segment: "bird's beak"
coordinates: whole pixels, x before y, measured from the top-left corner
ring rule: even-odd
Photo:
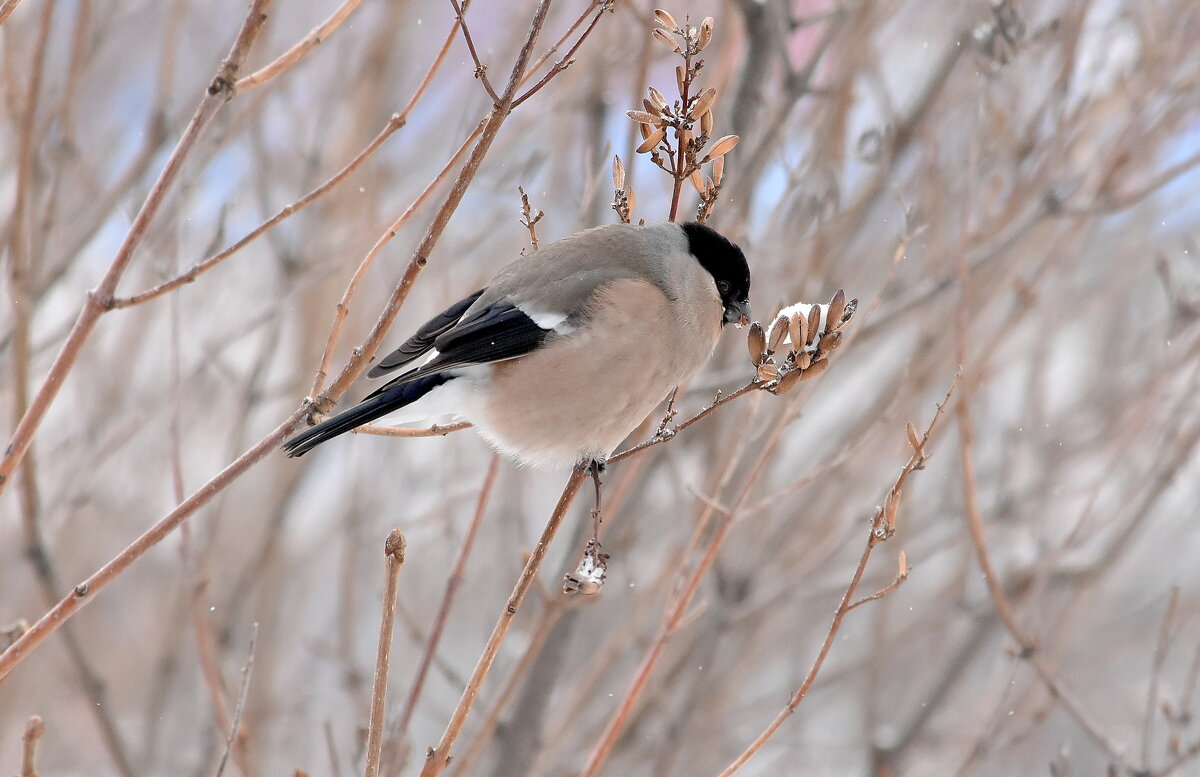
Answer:
[[[748,301],[736,302],[726,310],[724,318],[724,323],[732,323],[739,328],[750,324],[750,306]]]

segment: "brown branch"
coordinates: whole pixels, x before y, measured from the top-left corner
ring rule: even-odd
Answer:
[[[531,553],[506,603],[446,728],[436,747],[429,750],[420,777],[434,777],[444,771],[450,759],[450,752],[461,730],[512,622],[520,606],[533,583],[553,539],[588,474],[584,468],[578,467],[571,474],[556,506]]]
[[[293,66],[311,50],[326,39],[360,4],[362,0],[346,0],[325,20],[314,28],[301,40],[273,61],[251,74],[237,80],[232,86],[232,93],[242,94],[260,86]]]
[[[729,394],[725,395],[719,392],[714,401],[693,416],[673,427],[662,426],[654,436],[629,448],[612,455],[607,462],[611,464],[637,454],[649,448],[674,438],[677,433],[686,429],[709,415],[724,405],[764,386],[757,381],[752,381]]]
[[[612,0],[593,0],[590,6],[575,22],[559,42],[553,47],[538,61],[530,69],[530,75],[556,50],[563,40],[577,28],[587,16],[591,9],[599,7],[588,26],[568,51],[564,57],[558,60],[542,78],[525,92],[513,101],[513,108],[518,106],[538,92],[556,76],[570,66],[574,61],[573,57],[596,26],[604,12],[612,9]]]
[[[107,310],[116,287],[164,201],[167,193],[178,176],[184,161],[219,110],[233,96],[229,86],[267,17],[265,12],[271,0],[253,0],[228,56],[223,60],[170,157],[135,217],[113,260],[98,284],[88,295],[76,322],[11,439],[0,462],[0,493],[2,493],[10,476],[23,459],[42,420],[78,358],[83,346],[101,315]]]
[[[851,604],[874,547],[888,538],[894,526],[895,514],[905,482],[910,475],[924,466],[929,441],[958,383],[960,375],[956,374],[955,378],[926,429],[923,436],[887,494],[882,508],[877,509],[868,534],[868,538],[858,565],[835,613],[829,631],[808,673],[785,707],[733,762],[720,773],[720,777],[730,777],[751,758],[795,711],[807,695],[832,647],[845,616],[857,604]]]
[[[215,777],[221,777],[238,736],[242,717],[247,699],[251,675],[253,667],[258,630],[258,622],[252,624],[247,659],[241,671],[241,683],[239,693],[226,739],[222,755],[215,773]]]
[[[433,425],[427,428],[417,428],[365,425],[352,430],[354,433],[380,436],[414,438],[440,436],[473,427],[470,422],[463,421],[442,425]]]
[[[487,76],[487,67],[481,63],[464,16],[467,3],[460,6],[457,0],[450,0],[451,5],[455,12],[458,25],[461,29],[465,41],[474,64],[474,76],[481,81],[494,105],[498,106],[501,100],[491,84]]]
[[[512,100],[524,74],[533,47],[544,24],[551,0],[541,0],[532,18],[529,33],[515,63],[507,86],[498,106],[489,113],[476,143],[424,237],[413,253],[405,272],[365,340],[353,351],[353,355],[330,387],[316,397],[312,404],[318,410],[325,409],[342,396],[374,356],[388,330],[398,314],[418,276],[428,261],[428,257],[466,193],[503,123],[512,112]]]
[[[0,26],[4,23],[19,4],[20,0],[4,0],[4,2],[0,4]]]
[[[383,249],[395,236],[462,158],[471,144],[479,138],[488,124],[482,121],[463,142],[435,177],[408,207],[375,242],[360,262],[335,308],[335,314],[321,362],[313,380],[310,396],[317,396],[323,387],[332,364],[334,352],[341,338],[342,329],[349,311],[349,304],[366,274]],[[344,393],[344,388],[331,397],[335,399]],[[317,405],[322,409],[324,402]],[[352,381],[346,381],[347,388]]]
[[[1180,588],[1176,586],[1172,588],[1168,606],[1159,633],[1154,653],[1143,726],[1143,737],[1141,753],[1142,772],[1151,773],[1150,760],[1150,752],[1153,740],[1154,725],[1157,715],[1159,696],[1159,684],[1163,667],[1169,647],[1170,638],[1178,608]]]
[[[972,449],[973,435],[966,394],[957,405],[965,503],[965,516],[970,536],[993,606],[1003,625],[1020,648],[1020,656],[1028,661],[1051,695],[1057,699],[1090,739],[1102,749],[1113,763],[1124,763],[1123,748],[1110,739],[1093,719],[1087,709],[1069,690],[1037,652],[1038,648],[1035,640],[1024,632],[1018,622],[1002,585],[991,562],[987,546],[983,520],[978,504]]]
[[[398,741],[407,736],[407,730],[439,643],[457,592],[465,577],[466,564],[471,552],[499,470],[500,456],[493,453],[478,499],[474,515],[465,535],[453,568],[447,582],[440,607],[427,637],[425,647],[408,697],[393,731],[393,737]]]
[[[46,729],[43,719],[37,715],[32,715],[27,722],[25,730],[22,736],[23,751],[20,777],[38,777],[36,767],[37,744]]]
[[[385,543],[385,564],[386,578],[371,702],[364,774],[367,777],[378,777],[383,738],[384,718],[390,656],[396,607],[398,574],[405,557],[406,541],[402,532],[395,528],[389,535]]]
[[[0,654],[0,682],[4,679],[25,657],[76,612],[88,603],[127,568],[177,528],[183,521],[265,456],[274,452],[291,431],[309,411],[308,405],[302,405],[269,434],[236,459],[91,576],[78,585],[5,651]]]
[[[195,281],[199,276],[218,265],[277,225],[305,208],[337,186],[354,172],[382,146],[392,135],[405,126],[412,111],[427,89],[434,75],[446,57],[457,31],[456,22],[417,88],[403,109],[392,116],[384,127],[354,158],[327,180],[299,199],[287,205],[270,218],[222,251],[195,264],[182,273],[146,291],[124,298],[114,298],[109,305],[113,308],[125,308],[146,302]],[[424,195],[417,200],[423,201]]]

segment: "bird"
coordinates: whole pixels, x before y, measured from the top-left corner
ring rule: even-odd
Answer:
[[[534,469],[602,463],[674,388],[694,375],[712,355],[724,325],[749,323],[750,269],[740,247],[705,224],[665,222],[646,225],[617,223],[584,230],[523,255],[501,268],[486,286],[466,296],[424,324],[409,339],[368,370],[373,379],[407,368],[354,406],[294,436],[282,446],[290,457],[302,456],[324,442],[383,416],[398,424],[449,416],[470,422],[496,450]]]

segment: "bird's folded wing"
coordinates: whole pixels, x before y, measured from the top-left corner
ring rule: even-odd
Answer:
[[[473,303],[485,292],[484,288],[455,303],[423,325],[417,332],[398,348],[379,361],[368,373],[368,377],[375,378],[411,362],[429,351],[434,345],[435,340],[454,326]]]
[[[510,302],[502,300],[471,314],[470,318],[462,321],[433,340],[436,356],[425,364],[401,375],[367,397],[374,397],[393,385],[414,381],[426,376],[465,366],[483,364],[513,359],[535,350],[554,330],[540,325],[528,314]]]

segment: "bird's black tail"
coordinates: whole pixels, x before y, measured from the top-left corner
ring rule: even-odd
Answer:
[[[318,445],[364,424],[373,421],[412,403],[436,387],[452,379],[453,375],[440,373],[426,376],[409,382],[397,382],[389,384],[372,394],[359,404],[293,437],[282,445],[290,457],[302,456]]]

